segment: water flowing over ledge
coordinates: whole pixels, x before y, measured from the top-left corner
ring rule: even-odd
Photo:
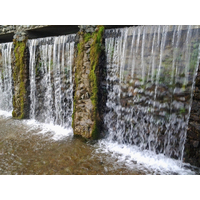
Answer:
[[[148,149],[156,153],[163,153],[168,157],[173,157],[182,161],[186,136],[192,101],[194,84],[199,61],[199,27],[195,26],[172,26],[139,26],[121,29],[106,30],[105,36],[107,63],[107,85],[108,95],[107,106],[110,111],[106,114],[104,122],[107,126],[108,138],[109,141],[116,141],[120,144],[132,144],[138,146],[141,150]]]
[[[2,68],[0,68],[0,109],[9,112],[13,110],[12,99],[12,71],[11,67],[12,59],[12,53],[13,43],[7,43],[3,44],[0,44],[0,50],[2,57],[2,62],[1,60],[2,66]]]
[[[105,30],[105,36],[106,68],[107,72],[106,87],[108,94],[106,105],[108,109],[104,116],[105,131],[107,134],[105,138],[92,145],[89,143],[83,144],[79,153],[85,148],[92,150],[91,158],[96,158],[91,162],[100,162],[99,166],[103,173],[124,173],[123,170],[129,174],[133,173],[152,174],[200,174],[199,169],[182,162],[188,124],[192,102],[193,92],[197,69],[199,62],[199,53],[200,33],[199,26],[139,26],[126,28]],[[71,126],[73,109],[73,92],[72,65],[74,57],[75,39],[75,34],[71,35],[28,40],[27,44],[29,49],[30,56],[29,65],[30,91],[30,120],[11,120],[12,105],[12,74],[11,70],[13,43],[0,44],[0,49],[2,56],[2,68],[0,68],[0,109],[0,116],[5,119],[13,121],[19,129],[24,126],[26,134],[49,136],[49,142],[52,138],[57,145],[60,141],[68,143],[73,137],[73,131]],[[100,163],[109,163],[103,169]],[[83,166],[85,174],[88,171]]]
[[[63,127],[67,128],[71,127],[72,120],[73,104],[73,92],[72,71],[72,67],[74,48],[74,44],[73,40],[76,35],[67,35],[69,36],[52,37],[37,39],[29,40],[28,43],[30,55],[30,81],[31,91],[30,97],[31,103],[30,118],[35,119],[41,122],[59,125]]]

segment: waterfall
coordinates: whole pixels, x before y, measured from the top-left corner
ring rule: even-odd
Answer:
[[[6,111],[8,112],[12,112],[13,108],[12,101],[12,70],[11,66],[12,60],[12,52],[13,44],[11,41],[10,43],[6,43],[0,44],[0,59],[1,57],[0,64],[0,110]]]
[[[43,38],[28,40],[28,44],[30,55],[29,71],[30,79],[30,99],[31,101],[30,118],[38,121],[44,123],[59,125],[65,128],[71,127],[72,120],[73,104],[73,89],[72,74],[72,70],[74,47],[74,40],[75,34],[64,36]]]
[[[193,91],[197,68],[199,63],[199,53],[200,31],[199,26],[139,26],[120,29],[111,29],[105,31],[105,39],[107,62],[107,89],[108,93],[106,105],[109,111],[105,114],[104,121],[108,132],[107,141],[116,141],[120,144],[129,144],[138,146],[142,150],[147,149],[156,153],[162,153],[167,156],[182,160],[191,106],[192,103]]]

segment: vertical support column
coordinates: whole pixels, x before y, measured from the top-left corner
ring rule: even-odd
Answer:
[[[26,45],[28,37],[26,33],[21,27],[22,26],[18,26],[14,36],[13,42],[14,44],[14,49],[15,59],[14,64],[12,69],[13,73],[13,83],[14,87],[13,98],[13,109],[12,116],[21,119],[29,118],[30,103],[29,94],[30,96],[30,91],[29,70],[29,54],[28,49]]]
[[[78,33],[79,37],[79,41],[75,55],[75,74],[74,93],[74,97],[72,123],[73,129],[75,135],[80,135],[85,138],[92,139],[97,139],[100,134],[100,128],[101,120],[99,108],[100,104],[99,92],[100,84],[99,82],[101,74],[100,65],[100,61],[102,53],[104,50],[103,36],[104,30],[104,26],[80,26],[80,30]]]
[[[188,126],[187,136],[185,145],[184,156],[184,161],[196,166],[200,167],[200,63],[199,65],[196,80],[192,106],[191,110],[189,123]]]

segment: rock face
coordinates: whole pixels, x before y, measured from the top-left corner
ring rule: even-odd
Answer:
[[[196,79],[195,86],[193,100],[188,127],[187,136],[185,145],[184,156],[184,161],[196,166],[200,167],[200,97],[200,63],[199,65]]]
[[[92,138],[94,139],[99,137],[101,120],[100,118],[99,105],[100,105],[99,100],[100,100],[99,95],[100,94],[99,89],[99,81],[100,73],[102,73],[102,70],[100,70],[100,64],[102,67],[102,62],[100,62],[103,49],[104,49],[102,39],[104,28],[103,26],[93,27],[95,26],[81,26],[78,34],[79,39],[76,41],[79,41],[75,55],[75,67],[74,65],[75,72],[74,95],[74,102],[73,117],[72,115],[73,120],[72,124],[75,135],[80,135],[86,138]]]

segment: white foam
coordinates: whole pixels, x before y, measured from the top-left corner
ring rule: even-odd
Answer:
[[[29,130],[27,131],[36,130],[34,129],[39,129],[39,132],[36,133],[41,134],[51,133],[53,134],[52,139],[57,140],[59,140],[63,138],[64,137],[68,136],[72,136],[73,134],[73,129],[71,128],[65,128],[58,125],[50,124],[41,123],[35,120],[31,119],[29,120],[25,120],[17,121],[17,123],[23,123],[24,125],[28,125]],[[7,111],[0,110],[0,116],[4,118],[11,118],[12,116],[12,111],[9,112]]]
[[[64,137],[73,135],[73,131],[72,128],[68,128],[68,129],[62,127],[58,125],[50,124],[41,123],[37,121],[32,119],[33,120],[23,120],[23,122],[29,126],[30,126],[29,132],[30,131],[36,129],[40,129],[40,131],[36,133],[39,134],[44,134],[49,133],[49,132],[53,134],[52,139],[56,140],[60,140],[61,139]]]
[[[109,142],[108,140],[104,139],[100,140],[98,144],[99,148],[96,150],[105,153],[111,153],[112,157],[113,157],[117,158],[118,162],[125,162],[126,166],[131,169],[133,169],[137,166],[141,166],[141,170],[145,169],[152,172],[156,174],[182,174],[180,175],[189,174],[194,174],[196,173],[190,170],[191,169],[187,169],[182,165],[186,165],[191,166],[188,164],[183,164],[181,161],[170,158],[167,157],[162,154],[155,154],[154,152],[146,150],[141,151],[137,146],[130,145],[124,144],[119,144],[115,142]],[[136,163],[137,161],[137,164],[133,164]]]
[[[13,117],[12,116],[12,111],[9,112],[7,111],[0,110],[0,116],[7,118]]]

